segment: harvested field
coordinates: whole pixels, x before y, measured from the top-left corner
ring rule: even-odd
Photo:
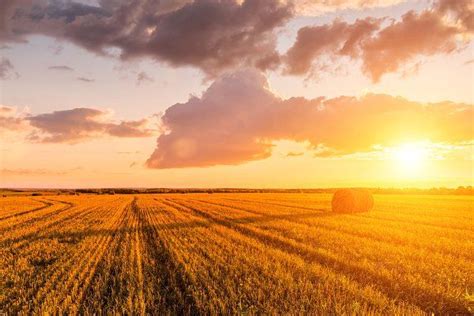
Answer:
[[[195,194],[105,195],[8,197],[0,198],[0,314],[76,313],[197,314],[247,313],[254,314],[428,314],[470,314],[474,312],[474,199],[470,196],[420,196],[374,195],[375,207],[370,213],[338,214],[331,211],[331,194],[236,194]]]

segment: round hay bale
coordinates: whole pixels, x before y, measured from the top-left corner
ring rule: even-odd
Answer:
[[[373,208],[374,202],[372,194],[368,190],[362,189],[340,189],[335,192],[333,196],[332,203],[332,211],[340,213],[345,213],[364,212],[369,211]]]

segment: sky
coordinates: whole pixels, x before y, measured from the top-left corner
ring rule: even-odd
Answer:
[[[369,187],[452,187],[473,185],[474,15],[474,4],[469,0],[296,0],[292,1],[264,0],[89,0],[7,0],[0,3],[0,187],[37,188],[131,187],[195,187],[300,188],[364,186]]]

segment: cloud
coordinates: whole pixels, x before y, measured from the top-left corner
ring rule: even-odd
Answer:
[[[168,129],[168,133],[162,134],[158,139],[157,148],[147,162],[148,166],[152,168],[165,168],[199,166],[206,166],[222,164],[236,164],[250,160],[262,159],[270,156],[272,144],[262,141],[258,141],[254,139],[259,133],[253,123],[259,120],[268,105],[278,101],[278,99],[266,89],[267,85],[265,78],[256,72],[243,71],[216,80],[204,94],[201,98],[192,97],[187,103],[174,105],[167,109],[162,119],[163,125]]]
[[[114,120],[111,116],[109,112],[91,108],[77,108],[36,115],[32,115],[24,112],[18,112],[15,107],[4,106],[0,106],[0,133],[9,132],[23,132],[27,135],[26,139],[31,142],[42,143],[66,143],[73,144],[95,138],[106,136],[124,138],[136,138],[149,137],[160,133],[158,118],[154,115],[148,118],[136,120]]]
[[[88,83],[94,82],[96,80],[88,78],[84,77],[77,77],[77,80]]]
[[[154,131],[148,127],[149,119],[142,119],[135,121],[123,121],[117,124],[110,124],[107,129],[107,133],[112,136],[121,137],[147,137],[152,136]]]
[[[69,110],[55,111],[51,113],[47,113],[25,118],[34,129],[28,138],[29,141],[43,143],[75,143],[93,138],[106,136],[123,137],[148,137],[156,134],[156,128],[152,119],[145,119],[134,121],[122,121],[116,122],[109,119],[108,113],[100,110],[89,108],[76,108]]]
[[[74,69],[68,66],[64,65],[57,65],[55,66],[49,66],[48,69],[50,70],[67,71],[74,71]]]
[[[153,78],[146,73],[144,72],[139,72],[137,76],[137,85],[139,85],[146,82],[153,82],[154,80]]]
[[[15,72],[13,64],[11,63],[9,59],[5,58],[2,57],[0,60],[0,79],[6,79],[17,78],[19,77],[18,73]]]
[[[299,30],[296,42],[283,57],[276,49],[277,30],[296,14],[306,14],[345,9],[368,8],[393,5],[404,1],[400,0],[327,0],[323,1],[303,0],[195,0],[166,1],[146,0],[134,1],[101,0],[94,5],[62,0],[4,0],[0,6],[0,40],[19,41],[32,34],[41,34],[72,42],[97,54],[112,55],[109,48],[115,48],[122,59],[149,57],[176,67],[189,66],[199,68],[212,78],[224,72],[247,67],[254,67],[264,70],[274,70],[283,65],[286,74],[305,75],[318,71],[332,71],[326,64],[339,64],[338,58],[345,57],[361,63],[363,72],[376,82],[385,74],[395,72],[420,58],[437,54],[447,54],[459,49],[471,38],[474,31],[474,10],[472,0],[438,0],[430,7],[420,12],[409,11],[399,20],[365,18],[349,23],[337,20],[325,25],[304,27]]]
[[[296,75],[304,75],[312,71],[323,69],[318,61],[331,57],[335,62],[339,57],[348,56],[352,59],[362,61],[362,70],[376,83],[384,74],[398,71],[404,66],[420,57],[441,54],[448,54],[455,51],[463,46],[464,42],[458,38],[464,37],[467,42],[474,32],[474,4],[469,0],[439,0],[431,8],[418,12],[410,11],[403,15],[400,21],[393,20],[387,25],[383,25],[383,19],[366,18],[350,24],[340,21],[325,25],[304,27],[299,30],[296,41],[284,57],[286,72]]]
[[[2,4],[4,10],[0,23],[0,38],[20,40],[31,34],[42,34],[69,41],[96,53],[107,54],[107,49],[112,47],[120,49],[122,58],[151,57],[174,66],[193,66],[201,69],[209,75],[213,75],[227,69],[242,66],[254,66],[264,69],[273,67],[279,63],[274,30],[283,24],[294,14],[292,5],[273,0],[235,0],[159,1],[154,0],[126,1],[103,0],[96,6],[87,5],[69,1],[46,1],[8,0],[6,4]]]
[[[2,106],[0,104],[0,131],[19,131],[25,129],[27,125],[24,120],[24,114],[18,113],[14,107]]]
[[[117,153],[117,154],[124,155],[138,154],[141,152],[139,151],[120,151],[118,152]]]
[[[288,157],[297,157],[302,156],[305,154],[302,152],[289,152],[285,155]]]
[[[0,2],[0,39],[7,40],[13,40],[14,36],[12,33],[10,25],[11,24],[10,20],[12,17],[14,13],[16,6],[20,4],[17,0],[5,0]]]
[[[2,168],[4,169],[0,169],[0,174],[4,176],[45,176],[64,175],[72,173],[76,171],[80,170],[80,168],[69,169],[65,170],[61,170],[39,169],[28,169],[22,168],[16,169],[12,169]]]
[[[386,95],[367,95],[360,98],[346,96],[330,99],[319,98],[310,100],[303,98],[280,99],[270,91],[265,76],[255,71],[247,70],[223,76],[214,82],[200,98],[192,97],[186,103],[176,104],[167,109],[161,120],[167,131],[158,137],[157,147],[146,163],[149,168],[167,168],[200,167],[218,165],[232,165],[254,160],[264,159],[271,155],[274,142],[284,140],[309,143],[316,156],[327,157],[372,151],[376,145],[383,146],[392,146],[404,141],[423,140],[444,143],[458,143],[473,140],[472,118],[474,114],[472,105],[445,102],[436,104],[424,104]]]
[[[63,45],[57,44],[53,46],[49,46],[49,47],[55,56],[56,55],[60,55],[64,49]]]
[[[466,61],[465,60],[464,65],[474,64],[472,63],[474,63],[474,59],[471,59]]]
[[[273,70],[283,66],[285,74],[306,75],[319,71],[333,71],[327,64],[338,65],[343,57],[362,63],[362,71],[376,83],[386,74],[396,72],[424,57],[439,54],[448,54],[464,47],[466,42],[470,41],[474,32],[474,5],[471,0],[438,0],[430,7],[419,12],[409,11],[399,20],[365,18],[349,23],[338,20],[325,25],[303,27],[298,32],[296,42],[282,57],[276,49],[277,30],[297,13],[385,6],[397,4],[402,0],[328,0],[324,1],[298,0],[279,1],[273,0],[199,0],[164,1],[148,0],[132,1],[102,0],[93,5],[63,0],[52,1],[42,0],[4,0],[0,6],[0,39],[7,41],[20,41],[32,34],[41,34],[72,42],[97,54],[112,55],[109,48],[116,48],[122,59],[149,57],[176,67],[189,66],[199,68],[212,78],[224,72],[245,67],[254,67],[264,70]],[[89,78],[77,78],[85,82],[91,82]]]
[[[372,35],[380,26],[382,19],[377,19],[367,18],[362,20],[358,20],[352,24],[337,20],[330,24],[318,26],[301,28],[298,32],[296,42],[288,51],[286,55],[286,60],[287,72],[294,75],[302,75],[308,73],[311,69],[315,60],[321,59],[322,56],[335,55],[355,57],[359,55],[362,48],[361,46],[363,42],[368,40]]]
[[[327,0],[323,1],[317,0],[294,0],[295,6],[299,14],[306,15],[319,15],[327,12],[339,10],[352,9],[363,9],[379,7],[385,7],[394,5],[407,1],[405,0]]]
[[[376,83],[385,73],[396,72],[402,66],[420,56],[427,56],[444,53],[452,53],[458,46],[456,39],[456,35],[460,33],[459,29],[443,22],[443,17],[431,11],[425,11],[419,14],[411,11],[402,17],[401,21],[391,24],[380,31],[377,36],[369,40],[363,44],[362,61],[363,59],[363,69]]]
[[[474,32],[474,3],[470,0],[439,0],[436,4],[435,9],[442,14],[451,14],[451,17],[454,18],[454,23],[459,24],[461,29],[465,32],[469,32],[470,33]]]
[[[245,65],[257,66],[261,68],[269,68],[277,61],[276,40],[272,30],[281,25],[292,15],[291,7],[272,0],[247,0],[239,4],[233,1],[213,1],[207,0],[193,2],[171,13],[156,18],[156,22],[152,26],[152,30],[143,46],[134,46],[124,51],[125,55],[132,56],[150,54],[175,66],[191,65],[202,69],[208,73],[213,74],[225,69]]]

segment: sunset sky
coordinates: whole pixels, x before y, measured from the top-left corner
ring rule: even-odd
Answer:
[[[474,92],[474,5],[471,0],[302,0],[288,1],[266,0],[75,0],[1,0],[0,8],[0,187],[260,187],[267,188],[364,186],[377,187],[454,187],[473,184]]]

